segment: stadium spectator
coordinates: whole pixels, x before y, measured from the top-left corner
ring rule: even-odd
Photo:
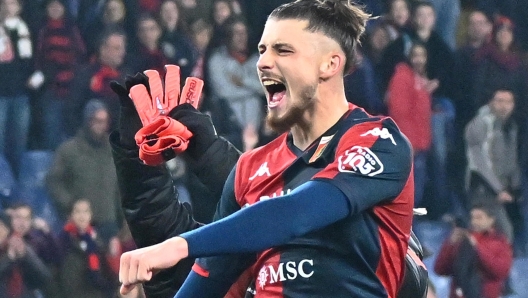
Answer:
[[[41,130],[40,148],[48,150],[54,150],[66,139],[65,112],[64,107],[71,98],[71,91],[75,70],[84,60],[86,51],[84,42],[77,27],[70,18],[66,16],[64,2],[57,0],[49,0],[46,7],[47,21],[40,31],[35,56],[35,71],[32,76],[36,84],[30,85],[35,89],[41,89],[42,95],[37,98],[36,109],[40,114],[38,118],[42,120],[37,125]]]
[[[27,86],[29,77],[33,71],[33,46],[30,33],[26,22],[21,18],[20,13],[22,8],[19,0],[0,0],[0,79],[1,83],[0,88],[0,151],[8,160],[16,177],[18,173],[22,154],[26,150],[30,123],[30,107],[28,90]]]
[[[107,248],[109,245],[104,243],[97,233],[97,229],[92,225],[91,220],[93,215],[90,202],[85,199],[80,199],[74,201],[70,208],[69,218],[60,234],[60,238],[63,251],[60,274],[60,282],[62,291],[67,297],[92,298],[102,298],[109,297],[113,291],[117,286],[117,274],[111,270],[107,258],[119,258],[120,255],[110,255]]]
[[[438,86],[438,81],[434,79],[429,79],[426,70],[426,66],[428,57],[426,47],[416,42],[411,48],[408,60],[397,65],[395,73],[390,82],[387,94],[387,103],[389,115],[393,118],[402,131],[408,138],[412,146],[414,154],[414,206],[417,207],[421,205],[427,178],[427,159],[431,145],[432,133],[431,135],[432,101],[431,95]]]
[[[258,130],[260,127],[264,103],[262,86],[258,78],[255,68],[258,59],[258,55],[248,48],[248,35],[247,28],[244,22],[236,18],[228,21],[226,25],[228,35],[223,46],[217,49],[212,54],[208,62],[208,76],[211,86],[211,95],[227,99],[230,106],[234,112],[240,124],[244,128],[250,124]]]
[[[109,117],[108,110],[101,101],[91,100],[85,107],[83,125],[74,137],[64,143],[57,149],[53,163],[48,173],[46,184],[63,220],[67,220],[69,216],[69,208],[76,199],[83,198],[89,201],[93,209],[93,221],[103,240],[107,241],[117,234],[120,221],[119,199],[115,169],[112,165],[111,149],[108,140]]]
[[[494,206],[478,205],[471,208],[470,229],[455,226],[449,237],[445,241],[435,262],[434,270],[439,274],[452,277],[450,298],[497,298],[501,297],[512,263],[512,249],[505,236],[495,230],[496,217]]]

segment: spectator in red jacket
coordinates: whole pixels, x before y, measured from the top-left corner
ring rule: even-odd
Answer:
[[[511,247],[506,237],[495,230],[495,217],[493,208],[486,205],[474,205],[470,212],[471,216],[470,229],[455,227],[450,236],[444,243],[436,260],[434,268],[437,274],[452,276],[451,291],[450,298],[497,298],[501,296],[503,290],[511,268],[513,255]]]
[[[426,162],[432,138],[431,131],[431,124],[432,106],[431,94],[438,86],[438,80],[428,80],[426,69],[427,59],[427,49],[421,44],[416,43],[412,45],[409,56],[408,61],[400,63],[395,67],[395,73],[390,81],[387,93],[387,103],[389,114],[395,121],[401,130],[408,138],[414,151],[415,206],[419,205],[422,199],[426,180]]]

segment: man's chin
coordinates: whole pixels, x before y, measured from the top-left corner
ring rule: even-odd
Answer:
[[[291,125],[283,119],[276,117],[275,117],[268,115],[266,118],[266,122],[270,129],[272,130],[276,133],[281,134],[288,131],[291,127]]]
[[[289,131],[290,129],[302,119],[303,110],[298,108],[292,108],[283,115],[278,117],[275,112],[269,112],[266,118],[266,122],[269,127],[275,132],[279,134]]]

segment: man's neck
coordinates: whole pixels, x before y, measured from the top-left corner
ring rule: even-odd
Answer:
[[[348,109],[348,103],[345,96],[343,86],[341,85],[340,89],[336,85],[336,88],[328,88],[328,92],[318,92],[315,105],[313,109],[305,113],[303,122],[292,127],[291,131],[294,145],[301,150],[305,150],[318,138],[329,129],[334,126]],[[340,92],[335,92],[335,90],[341,90]]]

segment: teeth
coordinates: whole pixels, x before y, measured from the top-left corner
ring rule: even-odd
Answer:
[[[279,84],[280,83],[272,80],[264,80],[263,83],[264,86],[267,86]]]

